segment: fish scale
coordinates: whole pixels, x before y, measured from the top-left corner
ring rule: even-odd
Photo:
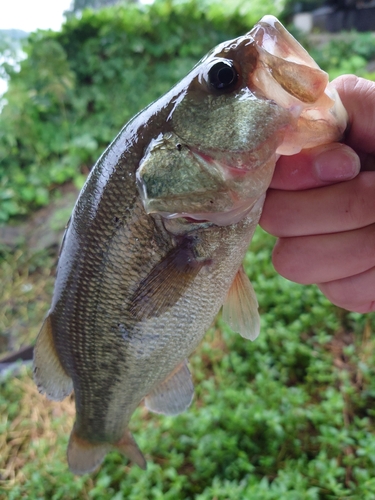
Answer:
[[[260,328],[257,299],[242,266],[243,259],[261,214],[262,207],[278,156],[339,139],[346,126],[346,113],[338,97],[328,85],[327,76],[274,17],[266,16],[246,35],[219,45],[197,64],[188,75],[169,92],[130,121],[98,160],[80,194],[63,239],[52,303],[37,340],[34,356],[34,378],[41,392],[58,401],[75,391],[76,419],[68,446],[68,465],[74,473],[81,474],[95,470],[110,449],[116,448],[141,467],[146,468],[146,462],[129,430],[130,416],[143,400],[148,410],[173,416],[187,409],[193,398],[194,388],[186,360],[197,346],[223,305],[223,316],[231,328],[247,339],[255,340]]]
[[[152,318],[143,325],[133,329],[132,339],[125,345],[119,340],[120,336],[113,333],[113,325],[130,323],[125,310],[121,310],[116,306],[119,302],[124,307],[127,296],[122,300],[121,291],[125,284],[120,280],[116,283],[106,272],[105,278],[101,284],[98,300],[106,314],[101,314],[95,322],[95,313],[89,318],[82,316],[76,327],[80,328],[83,322],[83,328],[95,335],[102,332],[107,332],[106,338],[96,343],[94,351],[90,338],[83,334],[80,338],[82,343],[77,346],[77,351],[84,351],[88,366],[92,369],[91,357],[101,357],[109,344],[112,350],[106,352],[107,376],[103,378],[103,370],[97,373],[90,371],[90,382],[85,390],[78,381],[75,387],[76,396],[81,402],[82,408],[86,409],[81,416],[77,429],[85,428],[79,433],[83,436],[95,434],[97,440],[106,439],[118,440],[124,432],[123,420],[127,417],[126,407],[130,415],[143,398],[146,391],[166,377],[168,373],[194,350],[211,323],[211,318],[207,319],[207,310],[216,314],[224,301],[227,287],[223,284],[221,296],[214,292],[211,283],[203,276],[197,279],[187,291],[179,310],[185,311],[172,316],[170,311],[156,319]],[[241,263],[244,252],[248,245],[250,237],[246,227],[253,222],[252,217],[242,223],[244,233],[247,238],[242,244],[242,249],[231,237],[227,242],[226,260],[223,252],[227,228],[217,228],[218,237],[211,246],[218,246],[215,242],[220,241],[221,258],[217,264],[216,269],[212,269],[210,275],[216,287],[225,281],[225,274],[233,276]],[[96,419],[97,408],[107,405],[111,406],[110,399],[114,400],[122,418],[116,418],[111,411],[107,421]],[[127,359],[136,360],[143,357],[147,362],[146,368],[152,380],[152,385],[147,379],[142,377],[142,371],[135,361],[135,374],[129,373],[132,367],[127,366]],[[148,342],[147,356],[143,356],[142,344],[131,340],[143,338],[151,330],[154,337],[161,336],[158,345],[152,345],[152,341]],[[139,264],[135,268],[134,279],[138,282],[140,271],[147,275],[147,269],[139,258]],[[83,280],[83,296],[87,297],[90,293],[90,281]],[[113,383],[120,365],[124,366],[125,376]],[[138,233],[138,247],[133,253],[140,255],[143,240],[142,233]],[[198,293],[204,297],[203,308],[198,306],[195,299]],[[105,395],[106,387],[116,385],[111,394]],[[160,360],[161,354],[169,360],[161,367]],[[82,372],[86,368],[81,368],[80,379],[86,380]],[[126,239],[118,244],[118,248],[122,249]],[[135,401],[132,406],[128,404],[128,400]],[[236,237],[242,236],[237,228]],[[174,335],[176,331],[182,332],[179,336]],[[119,423],[119,429],[115,429],[115,423]],[[212,240],[212,229],[208,232]],[[113,311],[111,303],[116,304]],[[122,240],[120,231],[118,239]],[[150,261],[151,268],[155,262]],[[124,391],[125,384],[128,390]],[[212,255],[211,248],[208,253]]]

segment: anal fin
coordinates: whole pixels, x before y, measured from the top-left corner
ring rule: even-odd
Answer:
[[[61,401],[71,393],[73,389],[73,382],[64,369],[58,357],[53,340],[50,315],[46,317],[38,336],[34,350],[33,370],[34,380],[40,393],[45,394],[50,399],[54,401]]]
[[[161,413],[167,415],[176,415],[186,410],[190,405],[192,401],[194,393],[194,388],[190,372],[187,366],[187,360],[178,366],[178,367],[145,398],[145,404],[148,409],[156,413]]]
[[[241,265],[232,284],[223,307],[222,318],[230,327],[233,331],[237,332],[243,337],[250,340],[254,340],[258,337],[260,330],[260,319],[258,311],[258,302],[253,288],[248,277],[245,272],[242,265]]]

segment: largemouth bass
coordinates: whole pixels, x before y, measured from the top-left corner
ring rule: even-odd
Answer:
[[[242,261],[260,216],[264,198],[279,154],[293,154],[304,148],[339,140],[346,126],[346,113],[335,91],[328,86],[328,77],[274,17],[266,16],[246,35],[219,45],[198,63],[187,76],[162,98],[152,104],[127,124],[97,162],[79,196],[63,239],[51,308],[38,336],[34,356],[34,377],[40,391],[53,400],[61,400],[75,391],[76,417],[67,452],[69,468],[77,475],[92,471],[100,464],[109,450],[117,448],[143,469],[147,464],[128,429],[131,414],[142,401],[152,411],[169,415],[179,414],[191,404],[194,388],[186,360],[199,343],[222,306],[224,319],[245,338],[254,340],[259,332],[258,306],[254,291],[242,267]]]

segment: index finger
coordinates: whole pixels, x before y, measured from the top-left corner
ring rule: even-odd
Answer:
[[[338,183],[323,189],[314,189],[287,193],[281,190],[269,190],[263,210],[261,221],[261,226],[268,232],[278,237],[291,237],[334,233],[354,230],[375,223],[375,174],[371,172],[362,172],[353,180],[349,182]]]
[[[354,178],[359,173],[360,167],[360,162],[356,153],[349,147],[343,144],[337,143],[332,143],[310,149],[303,150],[298,154],[291,156],[281,156],[276,165],[274,175],[270,185],[270,188],[284,190],[302,190],[320,187]]]

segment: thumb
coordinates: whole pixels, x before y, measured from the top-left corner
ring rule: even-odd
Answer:
[[[375,170],[375,82],[371,81],[351,75],[344,75],[332,81],[332,85],[336,88],[345,107],[349,116],[349,125],[344,142],[354,149],[360,157],[361,163],[361,170]]]
[[[370,81],[353,75],[343,75],[332,81],[331,83],[337,90],[349,116],[349,126],[345,141],[345,143],[352,147],[356,152],[363,152],[371,154],[375,154],[375,143],[374,139],[375,131],[375,82]]]

